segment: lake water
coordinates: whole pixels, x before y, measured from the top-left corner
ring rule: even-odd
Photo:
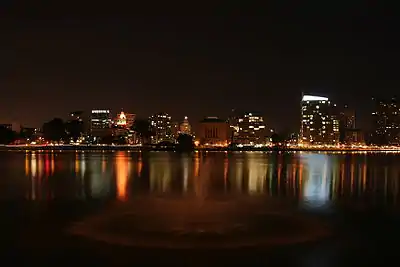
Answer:
[[[67,258],[76,258],[77,250],[90,249],[91,256],[79,254],[80,259],[91,263],[108,260],[113,264],[117,261],[130,262],[131,258],[122,255],[137,253],[136,259],[146,262],[162,258],[143,255],[163,255],[172,262],[191,261],[197,256],[196,264],[211,264],[225,253],[226,258],[233,259],[232,250],[243,256],[242,260],[252,264],[265,263],[262,259],[272,247],[290,247],[291,261],[284,264],[308,266],[319,263],[325,266],[342,266],[350,260],[382,263],[382,259],[388,259],[389,249],[385,249],[385,258],[377,254],[382,245],[398,238],[397,228],[399,204],[400,154],[390,153],[316,153],[300,152],[286,153],[240,152],[234,153],[216,152],[184,154],[169,152],[37,152],[0,152],[0,194],[3,225],[1,232],[9,247],[8,256],[23,252],[41,263],[44,259],[31,251],[42,248],[55,260],[61,257],[60,251],[73,250]],[[277,252],[264,260],[282,265],[282,259],[289,260],[285,253]],[[182,250],[194,253],[186,261],[176,255]],[[221,251],[216,254],[203,255],[205,250]],[[170,251],[166,254],[165,249],[176,251],[173,257]],[[255,259],[253,253],[259,253]]]

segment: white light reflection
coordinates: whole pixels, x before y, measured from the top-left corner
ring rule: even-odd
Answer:
[[[328,158],[327,154],[302,154],[301,157],[305,168],[304,168],[306,172],[303,179],[303,189],[302,187],[303,194],[302,203],[308,208],[312,209],[319,208],[326,205],[329,201],[330,191],[330,186],[332,178]]]
[[[103,173],[102,166],[102,158],[98,155],[92,155],[88,157],[83,158],[83,154],[82,156],[82,160],[84,163],[87,159],[90,163],[89,167],[90,169],[90,177],[87,177],[90,179],[91,191],[91,196],[95,198],[100,198],[106,196],[110,193],[111,178],[111,174],[106,172]]]
[[[150,190],[152,191],[165,193],[170,191],[171,181],[171,169],[170,156],[166,152],[164,156],[158,157],[153,154],[149,159],[150,181]]]
[[[117,187],[117,196],[118,200],[122,201],[126,201],[128,197],[127,190],[127,186],[129,177],[130,169],[130,164],[129,159],[125,153],[125,152],[121,151],[119,152],[118,152],[115,158],[116,171]]]
[[[259,156],[255,157],[256,156],[249,156],[248,159],[248,189],[250,194],[258,193],[262,193],[264,189],[265,179],[266,181],[267,167],[267,163],[264,161],[267,160],[263,157],[260,158]]]
[[[241,192],[243,187],[242,185],[243,179],[244,168],[243,167],[243,161],[244,160],[240,159],[236,162],[236,171],[235,169],[236,175],[236,186],[238,191]]]

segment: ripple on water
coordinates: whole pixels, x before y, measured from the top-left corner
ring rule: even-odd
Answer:
[[[183,200],[142,198],[132,202],[112,206],[107,210],[97,215],[89,217],[75,224],[69,229],[70,233],[91,239],[114,244],[142,247],[197,248],[218,248],[231,247],[284,245],[318,240],[328,235],[329,231],[322,223],[312,218],[298,214],[280,205],[271,204],[267,209],[265,203],[259,205],[257,201],[246,199],[227,201],[203,200],[200,204],[198,200],[187,199]]]

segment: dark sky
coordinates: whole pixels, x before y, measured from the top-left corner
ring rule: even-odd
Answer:
[[[33,6],[23,6],[1,3],[0,16],[1,25],[0,62],[2,69],[0,76],[1,99],[0,110],[0,122],[16,121],[31,126],[38,126],[54,117],[65,117],[69,111],[97,108],[110,108],[116,112],[123,108],[142,117],[161,111],[169,112],[177,121],[186,115],[194,122],[207,115],[226,116],[232,108],[262,112],[269,126],[279,129],[296,129],[299,121],[299,102],[302,91],[323,94],[339,104],[347,103],[357,109],[359,127],[367,127],[370,99],[373,94],[390,97],[399,91],[399,58],[398,22],[393,7],[372,4],[377,1],[335,1],[331,4],[305,1],[282,2],[282,6],[270,5],[254,6],[234,5],[233,1],[206,6],[160,6],[158,2],[151,2],[148,7],[140,6],[114,7],[109,0],[106,6],[93,5],[81,6],[43,6],[35,2]]]

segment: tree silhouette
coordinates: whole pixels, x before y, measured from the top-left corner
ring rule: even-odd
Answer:
[[[152,135],[152,133],[150,129],[150,124],[148,120],[144,119],[136,119],[133,126],[132,125],[132,130],[136,132],[139,136],[141,139],[143,143],[147,144],[149,141],[149,140]]]
[[[101,142],[99,143],[106,144],[110,145],[115,142],[115,138],[112,134],[108,134],[110,135],[107,135],[101,138]]]
[[[68,133],[68,138],[70,139],[72,138],[75,143],[80,136],[81,138],[81,136],[84,131],[83,126],[83,122],[78,120],[70,120],[66,125],[66,130]]]
[[[177,138],[177,150],[182,151],[193,151],[194,149],[194,143],[193,136],[188,134],[179,134]]]
[[[66,137],[66,132],[65,125],[62,119],[58,118],[54,118],[54,119],[46,123],[44,123],[43,128],[43,135],[45,140],[52,141],[57,141],[64,140]]]

